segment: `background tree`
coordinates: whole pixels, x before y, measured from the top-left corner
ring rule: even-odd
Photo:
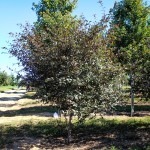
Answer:
[[[13,86],[17,84],[15,76],[12,74],[9,76],[9,85]]]
[[[54,20],[59,19],[59,15],[57,19],[57,16],[58,14],[63,16],[67,14],[72,12],[76,5],[77,1],[78,0],[71,0],[73,1],[69,0],[42,0],[37,4],[33,3],[33,8],[32,8],[36,13],[38,18],[37,22],[38,24],[41,23],[45,23],[47,17],[52,18]]]
[[[5,85],[3,86],[8,85],[8,76],[6,72],[5,71],[1,71],[3,72],[0,72],[0,85]]]
[[[7,72],[3,71],[0,71],[0,85],[5,86],[9,85],[14,86],[16,84],[15,77],[13,74],[9,75],[8,76]]]
[[[116,60],[120,62],[130,76],[131,94],[131,116],[133,116],[134,112],[134,94],[135,90],[139,93],[144,94],[143,96],[145,97],[149,95],[145,95],[146,92],[150,93],[150,89],[145,88],[143,88],[148,86],[147,82],[149,82],[148,78],[149,68],[150,63],[149,62],[150,51],[149,47],[150,35],[150,30],[148,21],[150,13],[150,7],[144,4],[142,0],[123,0],[119,2],[115,2],[113,9],[110,10],[111,23],[110,26],[111,27],[109,31],[112,35],[113,34],[115,41],[110,45],[116,48],[113,51],[116,57]]]

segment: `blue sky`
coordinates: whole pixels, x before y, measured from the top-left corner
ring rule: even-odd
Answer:
[[[8,33],[11,32],[16,33],[14,32],[19,32],[19,27],[20,26],[16,25],[20,23],[25,24],[26,21],[32,23],[36,20],[36,16],[34,12],[31,9],[33,1],[38,2],[38,0],[0,0],[0,21],[1,19],[0,28],[0,71],[6,70],[10,75],[11,71],[8,69],[10,68],[14,70],[18,68],[16,64],[15,66],[14,63],[16,63],[16,59],[14,58],[10,58],[10,55],[1,53],[3,51],[1,47],[8,47],[8,45],[7,41],[10,41],[11,39]]]
[[[11,39],[8,33],[11,32],[16,33],[14,32],[19,32],[19,26],[16,25],[19,24],[24,24],[27,22],[31,23],[31,24],[37,20],[35,12],[31,10],[33,1],[34,2],[38,4],[39,0],[0,0],[0,21],[1,21],[0,25],[0,71],[6,70],[10,75],[11,71],[8,69],[10,68],[14,70],[15,72],[15,68],[18,69],[17,65],[13,65],[16,63],[16,59],[15,58],[11,58],[9,54],[2,54],[1,52],[3,51],[1,48],[2,47],[8,47],[7,41],[10,41]],[[98,0],[78,0],[77,8],[74,10],[73,14],[79,16],[83,14],[88,20],[93,20],[93,17],[95,13],[97,17],[99,19],[100,19],[102,15],[102,9],[98,3]],[[103,5],[105,8],[105,12],[108,13],[110,8],[113,7],[115,0],[103,0]],[[147,1],[150,2],[150,0]]]

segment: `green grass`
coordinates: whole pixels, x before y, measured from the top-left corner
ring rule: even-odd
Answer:
[[[128,150],[143,150],[137,146],[133,146],[135,147],[128,148]],[[119,149],[114,146],[112,146],[110,150],[121,150]],[[144,149],[149,150],[150,150],[150,146],[149,146]]]
[[[85,143],[91,140],[98,141],[102,141],[108,148],[106,149],[117,150],[127,149],[130,150],[150,150],[150,146],[147,140],[137,144],[133,142],[139,139],[142,141],[143,138],[147,139],[144,133],[150,134],[150,117],[144,117],[141,119],[134,119],[134,118],[127,120],[115,120],[97,119],[87,120],[82,124],[77,123],[74,119],[72,134],[73,139],[73,143]],[[24,122],[16,122],[8,124],[0,124],[0,149],[5,147],[7,145],[11,145],[15,142],[12,137],[22,137],[45,138],[50,138],[54,139],[60,138],[65,139],[67,136],[67,127],[65,122],[60,120],[48,119],[47,121],[43,120],[44,121],[34,120],[28,120]],[[35,114],[38,116],[39,113],[48,112],[52,114],[58,111],[57,107],[49,106],[29,106],[33,104],[37,104],[37,100],[34,100],[35,96],[35,92],[28,92],[22,97],[28,99],[33,99],[30,101],[22,101],[19,105],[27,107],[15,110],[0,111],[0,116],[7,117],[11,117],[21,115],[25,115],[23,116]],[[135,111],[150,111],[150,105],[142,105],[138,104],[140,105],[135,105]],[[122,112],[130,112],[130,104],[125,106],[117,106],[115,111]],[[115,141],[128,141],[129,145],[127,146],[114,144]],[[8,86],[0,87],[0,91],[6,91],[17,87]],[[99,149],[99,147],[93,147],[93,149]],[[113,139],[110,135],[114,135]]]
[[[34,99],[36,98],[36,92],[26,92],[24,96],[21,98]]]
[[[40,102],[35,99],[24,99],[20,101],[17,103],[21,106],[27,106],[25,107],[29,106],[30,106],[30,107],[34,105],[39,104],[39,103]],[[24,98],[23,96],[22,98]]]
[[[130,86],[123,86],[124,96],[127,100],[127,102],[130,102],[131,100],[130,94],[131,88]],[[141,94],[139,94],[135,93],[134,96],[134,101],[135,103],[142,102],[150,102],[150,99],[146,100],[146,98],[142,97],[141,99]]]
[[[131,112],[131,105],[125,105],[123,106],[116,106],[116,112],[127,112],[127,113]],[[137,111],[150,111],[150,105],[142,105],[138,104],[140,105],[134,105],[134,110]]]
[[[126,121],[116,120],[95,119],[91,120],[86,120],[83,124],[79,124],[76,122],[74,122],[72,127],[73,127],[72,133],[73,141],[74,143],[78,143],[87,141],[92,140],[108,140],[108,146],[113,148],[120,149],[124,149],[125,147],[117,145],[118,146],[113,146],[113,141],[118,140],[122,141],[127,140],[128,140],[133,143],[136,139],[142,138],[143,137],[139,134],[146,132],[148,133],[150,129],[150,117],[146,117],[142,119],[131,119]],[[0,128],[0,148],[4,148],[5,144],[10,144],[14,142],[12,137],[20,137],[20,136],[24,137],[24,136],[37,138],[38,137],[45,137],[43,138],[51,137],[51,139],[60,138],[60,137],[65,139],[67,136],[67,127],[64,121],[50,119],[46,121],[41,121],[35,122],[32,120],[20,125],[1,125]],[[130,148],[128,145],[128,149],[131,148],[131,150],[135,150],[136,146],[141,150],[147,149],[149,145],[148,140],[146,140],[140,145],[135,145],[131,143]],[[108,137],[105,136],[110,134],[114,134],[114,138]],[[102,136],[102,139],[99,137]]]
[[[0,86],[0,92],[4,92],[9,90],[16,89],[18,87],[16,86],[12,86],[8,85],[10,86]]]

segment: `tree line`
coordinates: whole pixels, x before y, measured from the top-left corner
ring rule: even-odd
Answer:
[[[7,72],[3,71],[0,71],[0,86],[4,86],[11,85],[12,86],[17,85],[17,80],[13,74],[9,75],[8,76]]]

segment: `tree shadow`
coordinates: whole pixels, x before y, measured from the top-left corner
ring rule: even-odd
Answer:
[[[9,92],[4,92],[2,96],[1,94],[0,101],[17,101],[26,93],[22,91],[7,91]]]
[[[10,110],[4,111],[0,111],[0,117],[11,117],[21,115],[25,115],[23,116],[29,115],[44,116],[53,116],[51,115],[55,112],[58,112],[58,108],[54,106],[36,106],[32,107],[29,107],[23,108],[16,110]],[[46,112],[48,113],[43,113]],[[41,113],[43,114],[40,114]]]
[[[137,104],[135,105],[134,106],[135,111],[150,111],[150,105],[146,104],[146,105]],[[121,106],[117,105],[119,106],[116,106],[116,112],[125,112],[130,113],[131,111],[131,105],[127,105]]]
[[[99,143],[97,145],[93,146],[92,146],[87,150],[96,149],[109,149],[114,146],[115,147],[118,149],[123,149],[123,150],[131,148],[138,148],[138,150],[146,150],[148,146],[150,146],[149,141],[150,143],[150,137],[149,139],[150,132],[149,123],[137,122],[136,121],[124,123],[118,123],[114,120],[109,120],[101,119],[101,126],[95,124],[91,124],[86,126],[81,127],[79,132],[81,133],[76,137],[78,137],[76,143],[83,143],[87,144],[92,141],[93,143],[95,142]]]
[[[16,105],[16,103],[10,104],[6,103],[8,104],[1,104],[0,102],[0,107],[14,107],[12,106]],[[1,112],[1,111],[0,110],[0,112]]]
[[[17,96],[16,97],[14,96],[8,96],[10,97],[0,97],[0,101],[17,101],[21,98]]]
[[[7,91],[3,93],[7,94],[25,94],[25,92],[19,91]]]
[[[52,120],[48,122],[40,122],[36,124],[32,123],[16,127],[10,127],[5,130],[5,133],[1,133],[0,139],[8,139],[3,146],[9,146],[13,147],[13,143],[22,143],[15,146],[18,148],[24,148],[20,146],[35,146],[40,149],[47,148],[60,148],[73,149],[74,147],[79,148],[83,146],[88,146],[84,149],[88,150],[101,149],[109,149],[114,146],[118,149],[122,149],[124,150],[129,149],[146,150],[150,145],[149,143],[150,141],[149,137],[150,133],[149,123],[145,122],[134,121],[130,122],[118,122],[114,120],[97,119],[92,121],[91,123],[77,124],[73,124],[72,136],[72,140],[70,144],[71,145],[67,145],[65,141],[67,134],[66,124],[58,120]],[[11,145],[9,139],[11,140],[12,144]],[[0,131],[4,132],[4,130],[0,130]]]

